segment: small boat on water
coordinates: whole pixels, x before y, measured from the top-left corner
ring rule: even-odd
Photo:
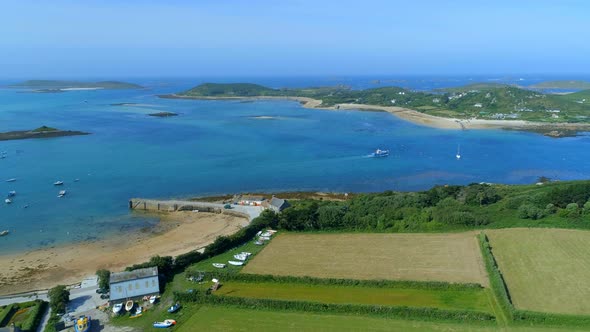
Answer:
[[[7,179],[6,182],[14,182],[18,179],[14,178],[10,178],[12,179]]]
[[[213,266],[217,268],[225,268],[226,266],[226,264],[220,263],[212,263]]]
[[[155,322],[153,323],[153,327],[158,328],[167,328],[172,326],[176,324],[176,321],[171,319],[167,319],[162,322]]]
[[[181,306],[178,302],[176,303],[167,310],[169,314],[170,313],[173,313],[177,311],[181,308]]]
[[[389,150],[385,150],[377,149],[375,152],[371,153],[370,157],[385,157],[389,156]]]
[[[88,316],[86,316],[82,315],[76,322],[76,324],[74,326],[76,332],[88,332],[91,326],[91,318]]]
[[[62,190],[58,193],[58,197],[61,198],[65,196],[67,192],[65,191],[67,190]]]
[[[456,157],[457,160],[461,159],[460,148],[460,146],[458,146]]]
[[[6,198],[5,201],[6,204],[11,204],[12,202],[10,199]]]
[[[154,304],[156,302],[157,298],[155,295],[153,295],[149,297],[149,303]]]
[[[130,311],[133,309],[134,305],[134,304],[133,300],[128,300],[125,304],[125,310],[129,312]]]
[[[114,305],[112,310],[114,314],[116,314],[120,313],[123,307],[123,303],[118,303]]]
[[[64,184],[64,182],[62,181],[57,181],[53,183],[55,186],[59,186]]]
[[[241,266],[245,264],[244,263],[243,261],[229,261],[227,262],[231,265],[237,266]]]
[[[0,231],[0,236],[4,236],[9,234],[9,231],[7,230],[2,230],[4,231]]]
[[[14,191],[9,191],[8,193],[8,197],[11,197],[16,196],[16,191],[12,190]]]

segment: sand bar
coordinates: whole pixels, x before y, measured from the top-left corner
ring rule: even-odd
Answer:
[[[130,265],[144,262],[154,255],[167,256],[175,256],[202,247],[214,241],[218,236],[231,234],[248,224],[247,219],[223,214],[184,212],[175,212],[162,215],[160,223],[156,227],[137,234],[124,234],[104,240],[36,250],[24,253],[5,255],[0,255],[0,295],[4,295],[50,288],[58,284],[74,284],[95,273],[97,269],[104,268],[114,271],[119,271]]]
[[[291,100],[300,102],[306,108],[330,110],[336,111],[341,110],[357,110],[384,111],[394,115],[404,120],[417,124],[434,128],[459,130],[474,129],[507,129],[529,131],[546,131],[553,130],[576,131],[590,131],[590,124],[580,123],[555,123],[535,122],[520,120],[503,120],[469,119],[445,118],[426,114],[415,110],[399,107],[362,104],[337,104],[333,106],[322,106],[322,101],[313,98],[303,97],[267,96],[243,97],[199,97],[174,95],[160,96],[166,98],[208,100]]]

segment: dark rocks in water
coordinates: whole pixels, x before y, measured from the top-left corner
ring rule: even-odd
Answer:
[[[62,130],[44,126],[33,130],[13,131],[0,133],[0,141],[5,140],[32,139],[30,138],[48,138],[70,136],[83,135],[87,135],[91,133],[89,133],[78,131]]]
[[[152,113],[148,114],[149,116],[156,117],[165,117],[178,116],[178,114],[177,113],[169,112],[159,112],[155,113]]]

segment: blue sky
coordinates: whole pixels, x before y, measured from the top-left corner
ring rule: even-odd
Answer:
[[[283,76],[306,75],[511,74],[590,74],[590,45],[588,41],[590,2],[581,0],[447,1],[429,0],[395,1],[368,0],[358,1],[283,0],[279,1],[196,0],[192,1],[88,0],[4,0],[0,5],[0,75],[5,78],[20,77],[113,76]]]

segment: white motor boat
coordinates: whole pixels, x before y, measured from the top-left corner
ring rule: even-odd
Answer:
[[[58,193],[58,197],[61,198],[65,196],[67,192],[65,191],[67,190],[62,190]]]
[[[378,149],[369,156],[374,157],[385,157],[389,156],[389,150],[384,150]]]
[[[245,264],[244,263],[243,261],[229,261],[227,262],[231,265],[237,266],[241,266]]]
[[[225,268],[226,266],[226,264],[220,263],[212,263],[213,266],[217,268]]]
[[[55,186],[63,185],[65,183],[62,181],[57,181],[53,183]]]
[[[5,201],[6,204],[11,204],[12,202],[10,199],[6,198]]]

